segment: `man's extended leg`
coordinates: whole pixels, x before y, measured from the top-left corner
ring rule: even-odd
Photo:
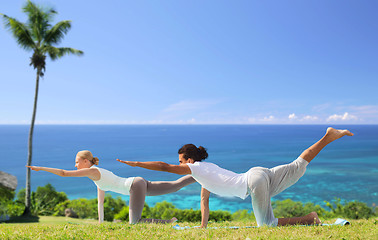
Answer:
[[[299,158],[301,158],[310,163],[312,159],[314,159],[319,152],[327,145],[333,141],[338,139],[344,136],[353,136],[353,133],[347,130],[337,130],[333,128],[328,128],[326,134],[316,143],[302,153]],[[321,222],[316,212],[312,212],[307,215],[302,217],[284,218],[278,218],[278,226],[289,225],[302,224],[309,225],[316,224],[320,224]],[[278,190],[271,195],[274,195],[283,190],[281,188],[279,192]]]
[[[314,144],[303,152],[300,156],[302,158],[308,162],[311,162],[320,151],[327,145],[333,141],[338,139],[346,135],[349,136],[354,136],[352,135],[354,134],[347,130],[337,130],[333,128],[329,127],[326,133],[318,142]]]
[[[250,195],[251,193],[253,211],[256,218],[257,223],[259,227],[264,225],[271,226],[276,226],[293,225],[297,224],[306,225],[319,224],[321,223],[315,211],[307,215],[302,217],[286,218],[275,218],[273,212],[270,200],[271,196],[269,192],[269,185],[268,176],[265,170],[261,169],[255,169],[250,172],[248,178],[248,184]]]
[[[328,128],[326,134],[317,142],[303,152],[296,160],[291,163],[282,165],[269,169],[270,173],[270,184],[269,188],[270,192],[270,196],[272,197],[278,194],[294,184],[302,177],[306,170],[307,166],[316,155],[327,145],[333,141],[346,135],[351,136],[354,135],[347,130],[337,130],[332,128]]]

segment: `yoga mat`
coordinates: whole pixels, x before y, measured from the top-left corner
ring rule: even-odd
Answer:
[[[342,226],[346,225],[350,225],[350,222],[344,219],[339,218],[334,222],[336,223],[330,224],[321,224],[321,226],[333,226],[338,225]],[[226,227],[210,227],[206,229],[218,229],[223,228],[234,229],[251,228],[257,228],[257,226],[240,226],[242,227],[236,226],[230,226]],[[177,224],[178,225],[173,226],[174,229],[179,230],[191,229],[200,228],[200,226],[189,227],[189,226],[182,227]],[[299,225],[302,226],[312,226],[310,225]]]
[[[339,218],[334,222],[336,223],[330,224],[322,224],[322,226],[328,226],[339,225],[343,226],[346,225],[350,225],[350,222],[344,219]]]

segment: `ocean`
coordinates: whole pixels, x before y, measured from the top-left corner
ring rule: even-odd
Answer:
[[[33,154],[33,165],[67,169],[74,169],[76,153],[81,150],[89,150],[100,159],[100,167],[107,169],[122,177],[139,176],[151,181],[174,180],[181,176],[173,174],[131,167],[116,161],[116,159],[143,161],[162,161],[173,164],[178,164],[178,150],[183,144],[191,143],[208,149],[209,157],[206,161],[215,163],[224,168],[240,173],[245,172],[252,167],[260,166],[269,168],[291,162],[299,156],[301,152],[321,138],[327,127],[323,125],[36,125],[34,133]],[[350,125],[348,126],[333,126],[337,128],[347,128],[356,135],[352,137],[345,137],[328,145],[309,165],[305,174],[297,183],[272,199],[277,200],[291,199],[295,201],[310,202],[325,207],[324,201],[331,201],[339,197],[343,202],[356,200],[364,202],[371,206],[378,203],[378,125]],[[0,170],[16,176],[18,180],[18,190],[25,187],[27,153],[28,125],[0,125]],[[65,192],[69,199],[86,198],[96,198],[96,185],[88,178],[64,178],[45,172],[32,172],[31,178],[32,190],[50,183],[59,191]],[[171,202],[179,209],[200,209],[200,184],[194,183],[175,193],[161,196],[146,197],[146,203],[151,206],[164,200]],[[227,210],[232,212],[242,209],[251,210],[251,199],[227,198],[212,194],[210,200],[210,210]],[[119,196],[128,201],[129,197],[114,193],[110,193],[115,197]]]

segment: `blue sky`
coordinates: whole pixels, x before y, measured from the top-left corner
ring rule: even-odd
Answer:
[[[378,28],[377,1],[320,0],[274,1],[129,1],[122,0],[99,1],[50,0],[34,2],[53,7],[58,11],[54,23],[63,20],[72,20],[72,28],[59,46],[67,46],[85,51],[84,57],[66,56],[54,62],[48,60],[45,78],[41,81],[36,123],[41,124],[373,124],[378,124]],[[29,65],[30,53],[18,47],[11,34],[0,26],[0,124],[29,124],[32,112],[36,72]],[[21,9],[26,1],[0,1],[0,12],[25,22],[26,18]]]

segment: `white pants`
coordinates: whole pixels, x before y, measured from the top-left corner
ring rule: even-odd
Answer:
[[[301,158],[297,158],[296,160],[289,164],[282,165],[269,169],[261,167],[255,167],[250,169],[247,173],[248,190],[252,199],[252,207],[258,226],[268,225],[269,226],[277,226],[278,222],[278,219],[274,217],[273,210],[271,204],[271,198],[297,182],[305,173],[308,162]]]

